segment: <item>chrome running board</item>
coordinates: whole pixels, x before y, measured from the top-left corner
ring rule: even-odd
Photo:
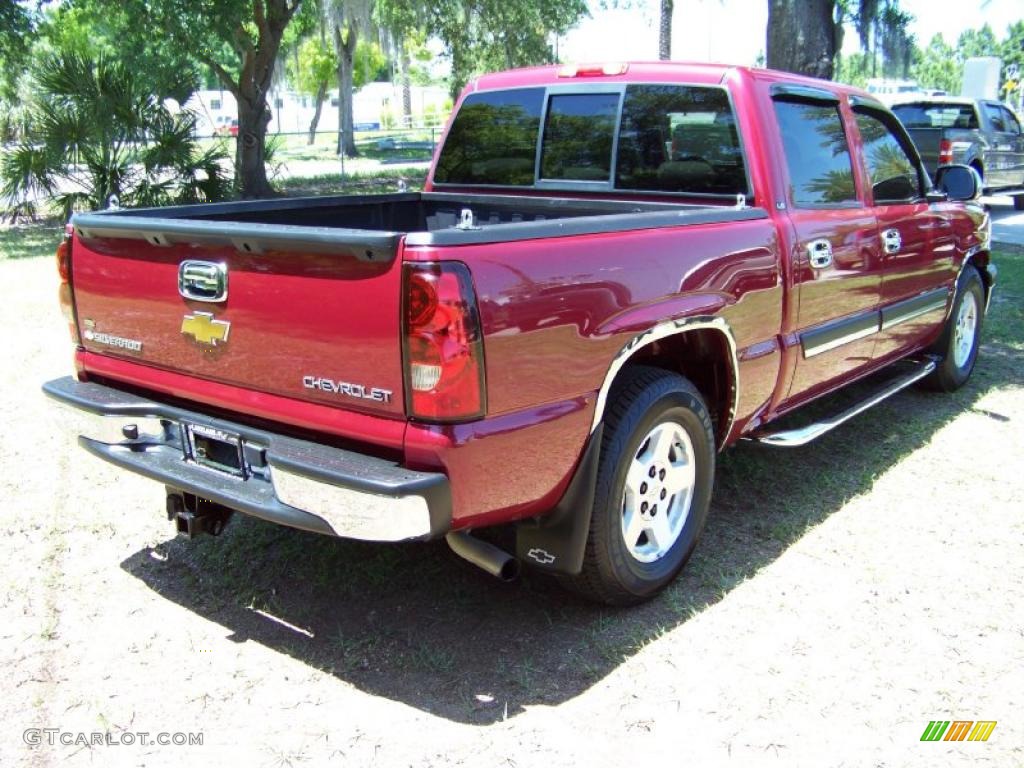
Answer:
[[[871,396],[850,408],[832,417],[807,426],[785,431],[757,433],[747,438],[765,445],[781,447],[797,447],[802,446],[829,432],[854,417],[918,381],[934,371],[937,364],[935,360],[929,359],[917,363],[917,367],[907,374],[896,379]]]

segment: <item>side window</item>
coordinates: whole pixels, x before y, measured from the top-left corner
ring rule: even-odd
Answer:
[[[1004,107],[1000,107],[1003,117],[1007,132],[1018,135],[1021,133],[1021,127],[1019,122],[1013,112]]]
[[[989,120],[992,130],[996,132],[1007,132],[1008,128],[1005,123],[1003,115],[998,107],[988,104],[984,104],[983,108]]]
[[[798,206],[832,206],[857,202],[850,151],[837,105],[794,101],[775,100],[775,110],[783,142],[793,201]]]
[[[748,193],[745,166],[732,109],[725,88],[675,85],[628,85],[625,93],[617,155],[615,187],[621,189],[739,195]]]
[[[558,94],[550,96],[543,135],[540,178],[552,180],[591,181],[610,181],[612,148],[620,97],[618,93]]]
[[[897,133],[880,116],[867,112],[858,110],[854,116],[860,133],[875,204],[910,201],[918,198],[922,193],[921,179],[916,165]]]

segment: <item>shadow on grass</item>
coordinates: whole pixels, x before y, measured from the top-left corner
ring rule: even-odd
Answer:
[[[145,548],[121,565],[161,595],[231,630],[232,641],[255,641],[318,668],[369,692],[460,722],[488,724],[537,704],[556,705],[582,693],[649,642],[723,599],[736,586],[770,564],[807,530],[841,509],[848,499],[871,490],[876,478],[931,439],[933,434],[976,403],[987,392],[1019,383],[1024,351],[1020,346],[1024,321],[1007,324],[986,344],[971,383],[951,396],[911,389],[896,396],[808,447],[782,450],[742,444],[720,456],[716,493],[704,537],[678,580],[653,602],[630,610],[614,610],[583,603],[543,577],[528,575],[514,586],[499,583],[449,554],[445,544],[386,546],[327,539],[237,516],[221,539],[190,543],[174,538],[159,546],[159,559]],[[982,411],[996,419],[1008,416]]]
[[[9,227],[0,227],[0,261],[8,259],[23,259],[47,256],[53,257],[63,233],[63,227],[57,220],[46,220]]]

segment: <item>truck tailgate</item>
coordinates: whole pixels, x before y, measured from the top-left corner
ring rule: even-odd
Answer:
[[[78,230],[72,248],[72,280],[82,343],[87,350],[218,382],[357,411],[400,417],[404,414],[400,319],[401,253],[374,260],[360,259],[358,246],[334,253],[321,249],[270,249],[248,254],[231,245],[192,243],[155,244],[139,238],[97,236],[85,237]],[[226,295],[220,301],[203,301],[185,296],[213,268],[226,273]],[[190,277],[184,292],[178,286],[184,261],[201,262],[188,275],[199,276],[196,283]]]

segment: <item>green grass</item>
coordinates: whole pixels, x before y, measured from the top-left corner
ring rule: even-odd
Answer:
[[[409,191],[421,190],[426,178],[426,170],[405,168],[375,171],[366,173],[326,174],[309,177],[294,176],[274,182],[279,190],[287,196],[301,196],[331,194],[373,194],[397,191],[399,182],[404,181]]]
[[[0,227],[0,260],[33,258],[53,255],[62,237],[62,225],[52,220],[43,221],[11,227]]]
[[[992,261],[998,268],[998,278],[992,301],[992,308],[998,307],[998,311],[990,311],[985,321],[984,337],[988,341],[1006,345],[1017,351],[1024,351],[1024,284],[1024,253],[997,252],[993,254]]]

